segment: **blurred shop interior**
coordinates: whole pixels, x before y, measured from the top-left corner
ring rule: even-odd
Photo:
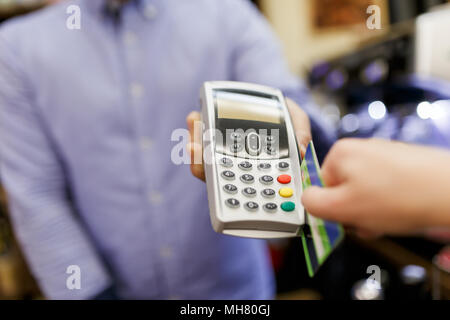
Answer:
[[[281,40],[291,70],[303,78],[311,90],[315,101],[319,106],[324,119],[339,132],[340,137],[379,137],[448,148],[450,144],[450,41],[447,30],[450,26],[450,4],[443,0],[260,0],[254,2],[270,22]],[[365,241],[348,234],[345,241],[313,279],[308,278],[300,241],[270,242],[273,263],[277,274],[278,298],[283,299],[425,299],[450,299],[450,250],[448,246],[450,235],[438,234],[423,238],[385,238]],[[8,222],[5,196],[0,194],[0,299],[37,299],[42,296],[27,269]],[[29,0],[0,0],[0,23],[12,17],[38,9],[51,1]],[[372,291],[362,279],[368,279],[367,267],[378,264],[382,270],[382,290]],[[365,8],[372,4],[380,5],[382,26],[381,30],[369,30],[366,25],[368,15]]]

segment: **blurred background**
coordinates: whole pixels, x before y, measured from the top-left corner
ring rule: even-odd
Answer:
[[[260,0],[253,1],[270,22],[281,41],[291,70],[303,78],[313,93],[314,103],[318,105],[324,119],[343,137],[366,137],[373,136],[448,148],[450,144],[450,41],[446,32],[450,26],[450,7],[445,0]],[[449,234],[431,234],[428,238],[386,238],[374,240],[362,240],[348,235],[342,246],[332,256],[313,279],[308,278],[300,241],[279,241],[269,243],[277,276],[278,298],[286,299],[450,299],[450,261]],[[5,197],[0,189],[0,299],[39,299],[41,295],[26,266],[9,225]],[[27,0],[0,0],[0,23],[10,18],[36,10],[55,1]],[[382,28],[378,30],[369,30],[366,25],[368,15],[365,8],[374,4],[380,7]],[[375,290],[361,279],[368,279],[367,267],[377,264],[382,270],[382,288]]]

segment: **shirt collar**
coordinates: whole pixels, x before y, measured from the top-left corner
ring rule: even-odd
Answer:
[[[155,0],[131,0],[128,2],[123,4],[116,0],[85,0],[85,4],[91,12],[92,11],[95,15],[100,15],[107,18],[117,18],[120,14],[121,10],[126,6],[133,6],[142,14],[144,18],[149,19],[153,19],[156,14],[157,7],[155,5]]]

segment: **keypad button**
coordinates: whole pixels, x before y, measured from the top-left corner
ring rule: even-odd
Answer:
[[[270,170],[271,168],[271,164],[269,163],[261,163],[259,164],[258,165],[258,169],[264,171],[266,170]]]
[[[230,146],[230,151],[234,153],[235,153],[239,152],[243,150],[243,144],[239,143],[235,143]]]
[[[281,208],[282,210],[287,212],[291,212],[295,210],[295,203],[288,201],[289,202],[285,202],[281,204]]]
[[[261,193],[263,197],[268,198],[272,198],[274,197],[276,193],[275,190],[271,189],[267,188],[269,189],[264,189]]]
[[[280,175],[277,179],[278,182],[282,184],[289,184],[291,181],[291,176],[287,175]]]
[[[245,208],[250,211],[256,211],[259,207],[259,205],[255,202],[248,202],[245,204]]]
[[[240,202],[236,199],[232,198],[225,200],[226,205],[231,208],[238,208],[240,204]]]
[[[243,194],[248,197],[252,197],[256,196],[257,191],[253,188],[249,187],[248,188],[244,188],[242,191]]]
[[[274,179],[272,179],[274,178],[268,175],[263,175],[265,176],[260,177],[260,179],[259,179],[261,183],[268,185],[272,184]]]
[[[277,209],[277,205],[274,203],[266,203],[264,206],[264,210],[271,213],[275,212]]]
[[[285,197],[283,198],[287,198],[292,197],[293,193],[293,189],[289,188],[281,188],[279,191],[280,196]]]
[[[232,171],[226,170],[228,171],[223,171],[222,174],[221,174],[224,179],[229,180],[234,180],[235,176],[235,175]]]
[[[289,163],[285,162],[282,162],[278,163],[278,169],[282,171],[288,170],[289,168]]]
[[[246,161],[239,163],[239,165],[238,165],[240,169],[248,171],[249,170],[251,170],[252,166],[252,164],[250,162]]]
[[[277,148],[275,146],[271,145],[267,145],[266,148],[266,153],[270,155],[273,155],[277,153]]]
[[[236,194],[238,189],[237,188],[236,186],[231,184],[228,184],[223,187],[224,191],[230,194]]]
[[[250,183],[254,182],[254,177],[251,175],[249,174],[245,174],[240,177],[242,178],[240,178],[242,182],[246,183]]]
[[[233,161],[231,159],[227,158],[226,159],[225,157],[220,159],[220,164],[225,167],[229,168],[233,166]]]

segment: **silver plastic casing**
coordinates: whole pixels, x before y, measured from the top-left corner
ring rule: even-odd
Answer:
[[[299,232],[305,221],[304,209],[301,203],[302,183],[299,152],[291,119],[283,95],[280,90],[264,86],[247,83],[219,81],[221,82],[207,82],[202,86],[200,97],[202,108],[202,119],[204,126],[203,136],[204,164],[211,221],[213,228],[216,232],[240,237],[268,239],[273,238],[283,238],[299,236]],[[217,132],[232,131],[237,128],[233,125],[228,128],[220,127],[222,121],[218,120],[216,101],[216,94],[221,91],[234,92],[240,95],[248,95],[251,101],[252,97],[269,97],[279,103],[280,115],[284,122],[283,130],[279,134],[279,141],[280,151],[275,155],[260,154],[251,156],[245,153],[246,148],[233,154],[227,153],[227,142],[220,143],[216,141]],[[241,190],[252,186],[257,192],[253,198],[246,197]],[[226,193],[223,187],[227,184],[234,184],[237,188],[237,193],[233,195]],[[226,200],[232,198],[237,199],[241,204],[236,208],[231,208],[226,205]],[[274,197],[270,199],[263,196],[261,191],[268,188],[273,189],[276,193]],[[273,176],[273,183],[269,185],[262,184],[259,178],[264,175]],[[291,182],[287,184],[278,183],[277,178],[281,175],[291,175]],[[291,202],[295,204],[295,210],[288,212],[282,209],[281,205],[286,202]],[[279,192],[283,188],[289,188],[293,190],[293,195],[288,198],[282,197]],[[249,184],[244,182],[239,178],[244,174],[251,174],[254,178],[254,182]],[[222,173],[229,170],[235,173],[235,179],[231,181],[223,178]],[[233,164],[231,168],[225,167],[219,162],[225,157],[232,160]],[[259,207],[255,210],[250,211],[244,206],[249,201],[257,203]],[[251,170],[242,170],[238,164],[245,161],[252,163]],[[264,209],[266,203],[273,203],[277,205],[277,210],[270,212]],[[248,121],[260,129],[266,126],[266,122]],[[277,167],[280,162],[289,163],[289,169],[281,170]],[[258,164],[270,164],[271,168],[267,170],[258,170]],[[243,103],[241,108],[249,108],[255,110],[247,103]],[[249,113],[242,109],[248,118]],[[225,122],[233,124],[232,119]]]

